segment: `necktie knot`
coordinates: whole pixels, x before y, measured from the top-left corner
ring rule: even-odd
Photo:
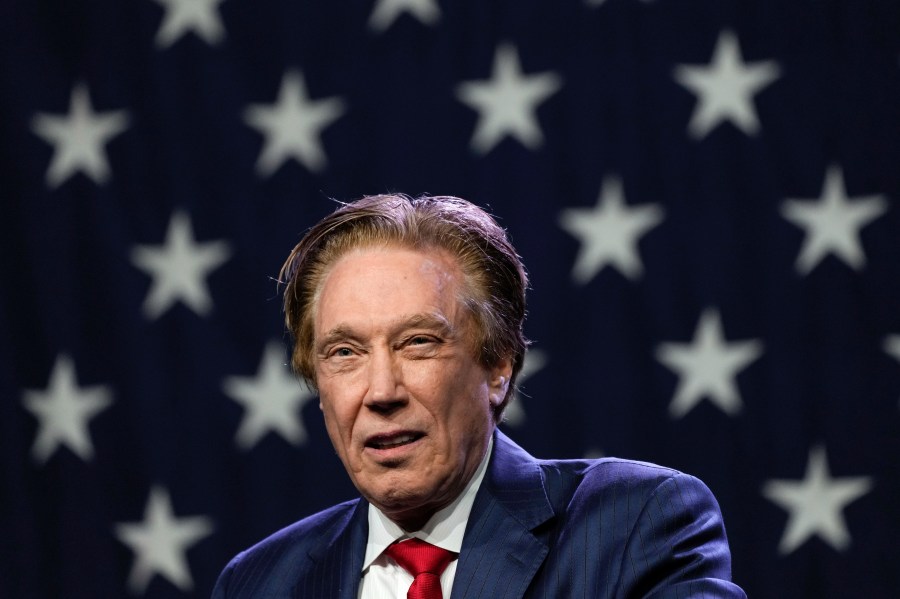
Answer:
[[[408,599],[441,599],[440,576],[457,554],[415,538],[392,544],[384,551],[414,577],[414,581],[407,594]]]

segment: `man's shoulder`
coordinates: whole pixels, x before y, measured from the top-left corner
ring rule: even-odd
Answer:
[[[279,530],[260,541],[242,553],[243,556],[258,553],[265,553],[269,554],[273,551],[281,551],[299,546],[306,546],[320,540],[336,527],[345,525],[361,500],[357,498],[330,507],[299,520]]]
[[[309,563],[309,556],[320,550],[345,530],[360,503],[360,499],[354,499],[331,507],[302,519],[276,532],[234,557],[220,576],[213,594],[214,598],[235,597],[278,596],[296,583],[303,565]]]
[[[689,476],[675,469],[648,462],[614,457],[605,457],[590,459],[545,459],[537,461],[543,471],[548,473],[553,472],[561,475],[584,479],[594,482],[619,483],[623,482],[649,484],[658,483],[673,477]]]
[[[572,501],[598,502],[608,506],[615,505],[615,500],[624,499],[632,506],[636,502],[647,501],[656,494],[662,492],[681,492],[705,504],[709,502],[701,497],[712,494],[699,479],[675,469],[648,462],[612,457],[573,459],[542,459],[534,457],[503,434],[498,434],[495,456],[499,458],[492,483],[500,488],[505,484],[540,484],[557,513]],[[539,481],[529,474],[535,471],[540,472]]]
[[[709,494],[708,488],[698,479],[675,469],[648,462],[611,457],[606,458],[565,460],[538,460],[549,495],[567,496],[571,498],[577,496],[584,500],[590,498],[603,498],[608,502],[613,498],[629,497],[633,500],[647,500],[662,488],[670,486],[681,488],[694,494]]]

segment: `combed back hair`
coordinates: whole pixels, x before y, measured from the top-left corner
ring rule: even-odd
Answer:
[[[367,196],[343,205],[312,227],[294,248],[281,269],[279,279],[284,285],[284,309],[286,325],[293,338],[292,368],[312,386],[316,388],[314,321],[318,300],[325,278],[334,264],[351,250],[369,247],[394,246],[416,250],[441,250],[454,257],[463,274],[462,305],[474,319],[473,356],[484,368],[491,368],[509,358],[513,365],[509,391],[496,415],[498,420],[511,397],[528,343],[523,333],[527,276],[521,261],[505,232],[487,212],[466,200],[448,196],[423,196],[415,198],[399,194]]]

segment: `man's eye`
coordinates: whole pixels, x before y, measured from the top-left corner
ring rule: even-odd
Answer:
[[[418,345],[432,343],[433,341],[431,338],[423,336],[415,336],[410,339],[410,345]]]
[[[350,357],[355,353],[348,347],[342,347],[335,349],[331,354],[336,357]]]

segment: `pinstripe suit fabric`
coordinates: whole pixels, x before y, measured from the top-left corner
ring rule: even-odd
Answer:
[[[470,515],[453,586],[452,599],[495,598],[611,598],[650,597],[657,599],[705,597],[740,598],[746,595],[730,581],[730,555],[719,508],[713,496],[701,481],[676,471],[645,463],[614,459],[586,460],[535,460],[498,431],[489,468]],[[331,598],[356,599],[367,535],[366,501],[354,499],[289,526],[234,558],[223,572],[212,595],[214,599],[285,598]]]

